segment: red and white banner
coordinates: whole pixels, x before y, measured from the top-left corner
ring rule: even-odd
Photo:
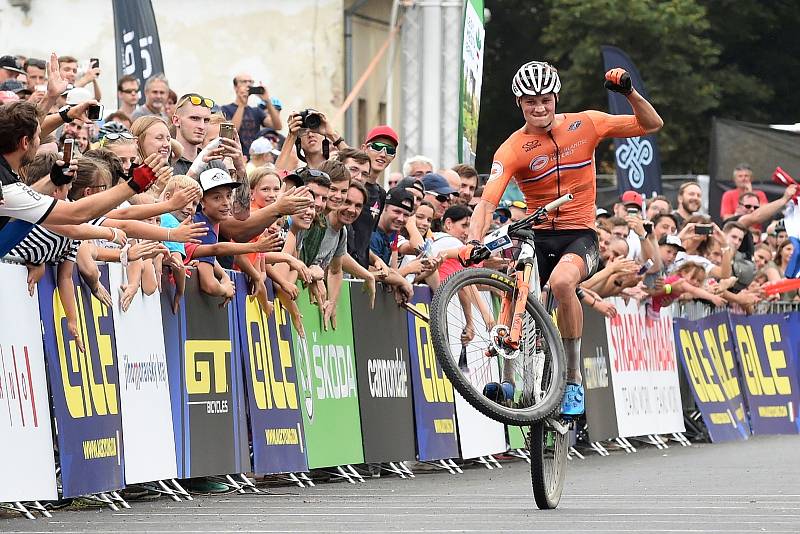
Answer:
[[[3,297],[0,301],[0,325],[4,325],[0,343],[0,502],[35,500],[53,500],[57,497],[49,396],[47,387],[38,301],[36,294],[32,297],[27,292],[27,269],[21,265],[0,264],[0,278],[3,282]]]
[[[605,319],[608,337],[609,357],[619,436],[626,437],[679,432],[684,431],[678,372],[675,351],[671,312],[669,308],[662,309],[660,318],[656,320],[647,317],[643,306],[633,299],[626,301],[620,298],[612,298],[619,313],[614,319]]]

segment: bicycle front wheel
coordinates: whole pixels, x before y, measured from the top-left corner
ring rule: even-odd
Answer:
[[[556,509],[562,494],[566,471],[566,465],[569,448],[569,431],[561,432],[547,421],[537,423],[531,428],[530,441],[531,477],[535,501],[539,509]]]
[[[566,362],[560,338],[551,318],[536,299],[528,294],[519,348],[511,354],[491,350],[497,345],[492,331],[498,321],[500,302],[507,297],[514,299],[516,288],[512,279],[502,273],[488,269],[473,268],[460,271],[450,276],[434,294],[431,309],[431,335],[433,347],[440,365],[456,389],[469,404],[488,417],[506,424],[526,426],[545,418],[559,408],[566,381]],[[514,386],[513,399],[496,396],[490,399],[487,395],[487,384],[509,382]],[[469,331],[468,324],[474,332],[474,337],[466,342],[462,334]]]

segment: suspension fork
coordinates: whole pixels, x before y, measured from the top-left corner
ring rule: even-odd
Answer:
[[[510,326],[509,330],[503,341],[504,344],[514,349],[518,348],[520,342],[522,327],[522,322],[525,314],[533,265],[533,263],[525,261],[523,269],[515,271],[515,290],[512,295],[507,293],[503,298],[500,315],[500,324]]]

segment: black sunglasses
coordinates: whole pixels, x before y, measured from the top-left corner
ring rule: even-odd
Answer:
[[[441,203],[448,202],[450,201],[450,195],[441,194],[437,194],[435,198],[436,198],[437,201]]]

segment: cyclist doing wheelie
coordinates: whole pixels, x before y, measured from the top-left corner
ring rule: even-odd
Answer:
[[[555,68],[545,62],[533,61],[520,66],[512,81],[512,91],[525,121],[524,126],[512,134],[495,153],[488,182],[472,217],[469,234],[470,244],[461,251],[461,258],[470,258],[470,248],[478,246],[488,230],[494,212],[510,180],[515,178],[529,209],[547,204],[568,193],[574,196],[573,200],[556,209],[545,222],[535,226],[536,255],[541,284],[548,283],[553,296],[557,301],[557,322],[566,357],[567,369],[567,385],[562,404],[562,415],[579,416],[584,410],[582,378],[580,368],[580,346],[583,323],[583,311],[576,291],[580,282],[592,274],[598,259],[598,239],[594,228],[596,193],[594,151],[600,140],[607,137],[622,138],[640,136],[658,131],[663,125],[663,121],[650,103],[633,88],[630,77],[625,70],[617,68],[605,73],[605,88],[626,95],[635,115],[612,115],[592,110],[576,113],[555,114],[561,83]],[[484,395],[501,399],[513,398],[514,384],[504,376],[502,384],[490,383],[484,389]]]

